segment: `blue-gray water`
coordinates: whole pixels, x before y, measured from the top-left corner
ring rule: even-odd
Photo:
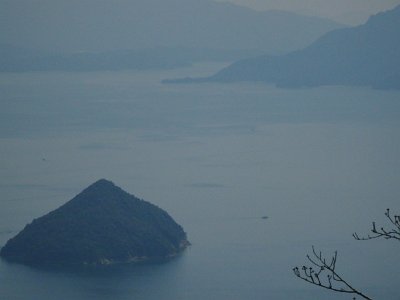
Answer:
[[[193,245],[180,257],[166,264],[142,266],[126,266],[102,270],[51,271],[34,269],[0,260],[0,299],[111,299],[115,300],[136,299],[196,300],[201,299],[278,299],[352,299],[348,296],[336,294],[307,285],[292,274],[291,267],[304,264],[312,245],[329,253],[339,250],[338,270],[355,286],[367,292],[376,299],[398,300],[400,254],[398,242],[386,240],[363,242],[352,240],[352,232],[367,233],[373,220],[386,225],[383,213],[387,207],[400,212],[400,92],[371,90],[366,88],[327,87],[310,89],[285,90],[259,84],[241,84],[161,85],[160,79],[212,73],[219,65],[201,65],[193,68],[159,72],[49,73],[0,74],[0,247],[34,218],[60,206],[98,178],[107,178],[126,190],[167,210],[185,229]]]

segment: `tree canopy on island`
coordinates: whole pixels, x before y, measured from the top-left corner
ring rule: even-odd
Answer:
[[[8,260],[33,265],[78,265],[87,264],[92,265],[142,261],[146,260],[163,259],[177,255],[181,251],[189,244],[182,227],[175,222],[164,210],[152,204],[127,193],[109,181],[102,179],[93,184],[71,200],[59,208],[35,220],[9,241],[1,250],[0,255]]]

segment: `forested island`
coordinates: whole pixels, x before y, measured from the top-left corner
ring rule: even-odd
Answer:
[[[57,209],[33,221],[14,237],[9,240],[1,250],[0,255],[9,261],[33,265],[106,265],[118,263],[129,263],[167,259],[176,256],[189,245],[185,231],[163,209],[129,194],[105,179],[101,179],[88,187],[75,197]]]

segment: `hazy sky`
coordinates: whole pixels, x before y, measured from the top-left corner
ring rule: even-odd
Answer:
[[[288,10],[304,14],[318,16],[327,17],[342,22],[350,24],[357,24],[362,23],[372,14],[385,10],[390,9],[400,4],[400,0],[228,0],[231,2],[261,10],[277,9]],[[227,0],[218,0],[222,2]]]

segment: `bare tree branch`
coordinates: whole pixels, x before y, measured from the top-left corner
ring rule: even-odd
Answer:
[[[336,251],[331,259],[327,260],[322,254],[322,252],[316,252],[314,247],[312,247],[312,256],[307,255],[307,258],[312,265],[311,267],[303,266],[301,269],[298,267],[293,268],[294,274],[301,279],[309,283],[332,291],[357,295],[352,299],[355,300],[357,296],[370,300],[372,299],[353,287],[336,272],[337,253]],[[400,241],[400,216],[391,214],[390,209],[386,209],[385,215],[389,221],[392,228],[386,229],[383,227],[377,228],[376,223],[372,221],[372,230],[371,228],[372,235],[368,235],[365,237],[360,237],[357,233],[353,233],[353,237],[357,240],[369,240],[378,238],[393,239]]]
[[[336,250],[334,254],[330,260],[326,260],[321,251],[317,253],[313,245],[312,250],[312,256],[308,255],[307,254],[307,258],[312,265],[311,267],[303,266],[301,269],[298,267],[293,268],[294,274],[299,278],[311,284],[330,290],[342,293],[352,294],[357,295],[365,299],[373,300],[361,292],[353,287],[336,272],[337,252]]]
[[[390,213],[390,209],[386,209],[385,215],[394,228],[388,229],[383,228],[385,227],[378,228],[376,227],[376,223],[374,222],[372,223],[372,227],[371,232],[374,234],[370,235],[369,233],[366,237],[360,237],[357,233],[353,233],[353,237],[357,240],[369,240],[379,238],[392,239],[399,240],[400,242],[400,216],[398,215],[393,215]]]

